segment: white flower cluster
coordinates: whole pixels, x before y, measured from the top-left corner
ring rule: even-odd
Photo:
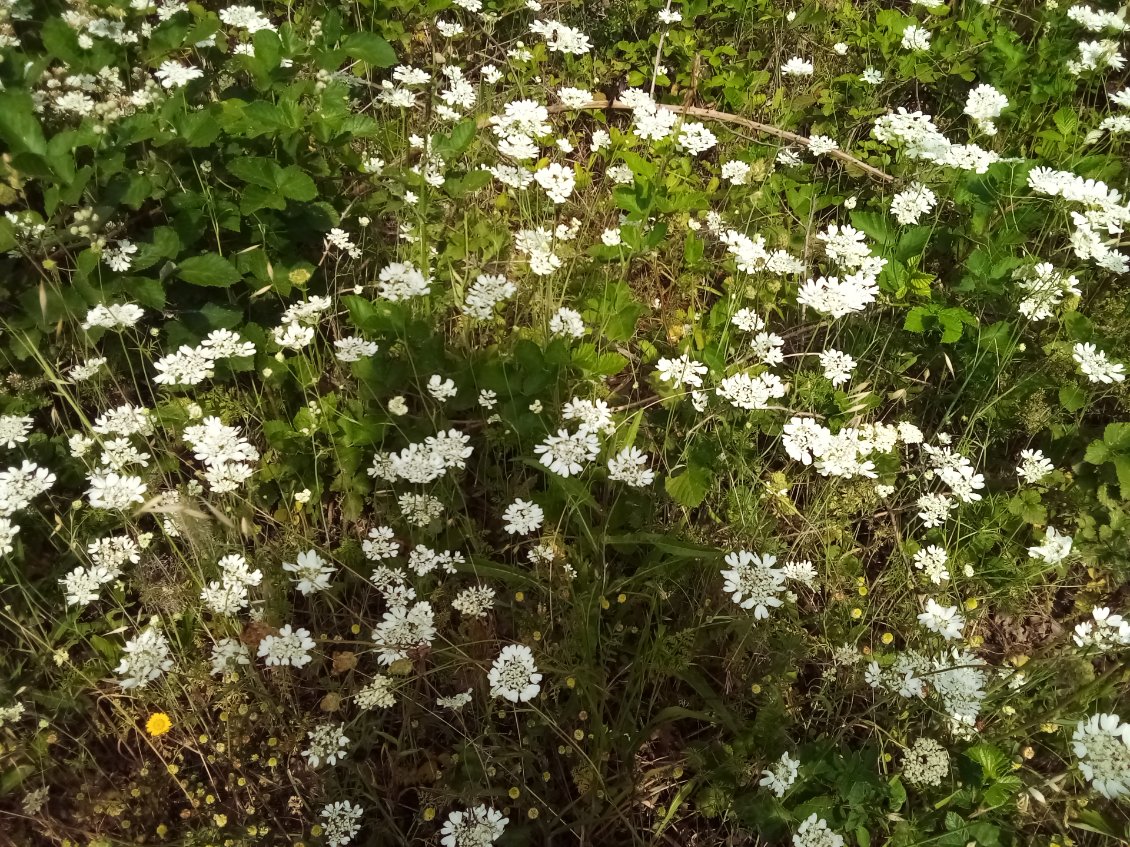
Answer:
[[[1130,647],[1130,623],[1117,613],[1112,613],[1109,607],[1095,607],[1091,611],[1093,621],[1083,621],[1075,626],[1073,638],[1076,644],[1081,648],[1098,650],[1102,654],[1125,647]]]
[[[1031,484],[1039,483],[1055,470],[1054,464],[1038,449],[1026,449],[1021,452],[1020,461],[1017,470],[1018,477],[1025,482]]]
[[[935,545],[930,545],[917,551],[912,558],[915,568],[923,571],[933,584],[939,585],[950,580],[950,574],[947,567],[948,555],[945,550]]]
[[[384,612],[382,620],[372,632],[372,637],[378,648],[378,661],[384,665],[390,665],[399,660],[408,658],[409,652],[429,648],[437,634],[434,622],[434,610],[428,601],[415,602],[411,607],[404,605],[397,605]]]
[[[88,331],[93,328],[99,328],[120,331],[135,326],[144,315],[144,310],[135,304],[129,303],[122,304],[100,305],[91,308],[81,325],[83,330]]]
[[[724,582],[723,590],[743,609],[752,610],[755,620],[768,618],[770,608],[780,607],[783,603],[779,596],[785,591],[785,575],[782,570],[774,567],[778,558],[769,554],[756,554],[742,549],[725,555],[725,561],[730,567],[721,571]]]
[[[259,453],[241,434],[238,427],[225,425],[218,417],[208,416],[199,424],[185,427],[184,438],[194,452],[195,458],[205,464],[204,476],[213,492],[220,493],[229,493],[234,491],[254,473],[253,463],[259,459]]]
[[[333,766],[346,756],[346,746],[351,740],[343,734],[344,725],[322,724],[308,732],[309,747],[301,752],[310,767],[317,768],[323,763]]]
[[[620,101],[633,109],[632,121],[635,134],[641,139],[647,141],[659,141],[669,136],[678,121],[678,116],[674,110],[666,108],[653,100],[651,96],[639,89],[631,88],[621,94]]]
[[[918,224],[922,217],[932,211],[936,204],[936,197],[934,192],[919,182],[913,182],[907,189],[896,194],[891,200],[890,211],[900,225]]]
[[[1081,372],[1093,383],[1111,384],[1124,381],[1126,374],[1124,364],[1111,361],[1104,351],[1098,350],[1095,344],[1088,342],[1075,343],[1072,349],[1073,358],[1079,366]]]
[[[949,773],[950,759],[948,751],[936,740],[926,737],[920,737],[904,752],[902,775],[907,782],[916,785],[939,786]]]
[[[1099,71],[1109,69],[1119,71],[1125,67],[1126,63],[1125,58],[1120,51],[1118,42],[1110,38],[1078,43],[1079,58],[1066,61],[1066,67],[1069,73],[1076,75],[1089,71]]]
[[[483,804],[472,809],[452,811],[440,829],[440,844],[444,847],[490,847],[503,833],[509,820],[500,812]]]
[[[470,436],[453,428],[445,432],[441,431],[437,435],[428,437],[422,442],[412,443],[398,453],[377,453],[368,472],[370,476],[392,482],[400,480],[416,484],[424,484],[440,478],[450,470],[463,470],[466,466],[466,459],[472,455],[474,447],[469,446]]]
[[[351,842],[361,829],[360,820],[364,813],[362,806],[344,800],[324,806],[319,815],[323,820],[323,836],[328,847],[343,847]]]
[[[256,349],[254,343],[242,340],[238,334],[225,329],[213,330],[197,347],[182,345],[177,351],[162,357],[153,364],[157,372],[153,381],[161,385],[195,385],[214,376],[214,367],[217,360],[225,358],[247,358],[255,355]]]
[[[830,224],[823,232],[817,234],[816,239],[823,243],[826,257],[840,271],[839,275],[809,279],[798,289],[797,302],[836,319],[860,311],[875,300],[878,293],[878,276],[886,263],[885,259],[874,256],[866,242],[865,234],[849,225]]]
[[[1072,5],[1067,12],[1067,18],[1078,23],[1090,32],[1101,32],[1108,29],[1121,33],[1127,31],[1130,27],[1126,20],[1126,8],[1121,8],[1113,12],[1098,10],[1086,5]]]
[[[980,130],[988,135],[994,135],[998,132],[994,121],[1009,104],[1007,97],[993,86],[986,84],[982,84],[969,91],[963,113],[972,117]]]
[[[294,629],[289,623],[280,628],[277,634],[271,634],[264,637],[259,644],[258,653],[259,657],[264,658],[266,666],[284,666],[303,667],[313,659],[309,652],[315,647],[315,643],[310,636],[310,632],[304,628]]]
[[[959,640],[962,636],[965,621],[957,606],[943,606],[932,598],[927,598],[925,610],[917,616],[918,622],[929,631],[941,636],[946,640]]]
[[[950,489],[950,493],[962,503],[969,503],[981,500],[982,496],[978,492],[985,487],[984,476],[975,472],[973,466],[965,456],[944,444],[937,447],[924,443],[921,448],[931,469],[931,473]]]
[[[245,558],[238,554],[229,554],[221,558],[218,563],[222,579],[209,582],[201,591],[201,598],[205,606],[217,614],[233,615],[246,608],[249,602],[248,589],[260,585],[263,575],[259,569],[251,570]]]
[[[917,428],[909,424],[894,426],[878,423],[869,423],[856,427],[843,427],[836,434],[814,419],[794,416],[784,425],[782,433],[782,445],[791,458],[805,465],[813,465],[822,476],[850,479],[858,477],[878,478],[872,455],[893,452],[900,440],[905,444],[918,444],[923,438]]]
[[[844,847],[845,841],[843,836],[831,830],[825,819],[819,817],[818,813],[814,813],[801,822],[793,836],[793,847]]]
[[[769,788],[778,798],[783,797],[789,788],[796,782],[799,772],[799,761],[790,757],[789,753],[785,752],[770,768],[762,771],[762,778],[759,782],[760,786]]]
[[[514,243],[515,249],[527,256],[531,272],[539,276],[548,276],[562,266],[562,259],[555,253],[555,233],[542,227],[532,229],[522,229],[515,234]]]
[[[1117,714],[1101,713],[1079,722],[1072,736],[1074,753],[1078,760],[1079,769],[1096,790],[1105,797],[1113,799],[1130,795],[1130,723],[1123,723]]]
[[[866,682],[874,688],[893,693],[905,698],[925,698],[928,692],[940,698],[943,708],[950,717],[955,731],[961,732],[974,725],[986,693],[987,676],[984,661],[968,651],[955,648],[949,653],[943,653],[932,659],[911,649],[898,654],[890,665],[882,667],[877,660],[870,662],[865,673]]]
[[[1072,536],[1061,534],[1052,526],[1048,526],[1045,530],[1044,540],[1042,544],[1033,546],[1028,548],[1029,556],[1042,561],[1050,566],[1054,566],[1065,560],[1070,555],[1073,544]]]
[[[1122,275],[1130,270],[1130,257],[1114,248],[1118,238],[1112,238],[1110,244],[1102,235],[1119,236],[1130,221],[1130,204],[1125,203],[1120,192],[1107,186],[1104,182],[1080,177],[1070,172],[1044,167],[1036,167],[1029,172],[1027,180],[1029,186],[1036,194],[1061,198],[1071,204],[1082,206],[1084,211],[1072,211],[1071,216],[1074,229],[1071,239],[1072,249],[1079,259],[1092,261],[1101,268]]]
[[[902,145],[903,153],[910,159],[931,162],[942,166],[973,171],[980,174],[987,172],[989,166],[1000,159],[999,154],[984,149],[975,144],[960,145],[950,142],[935,126],[931,117],[918,111],[909,112],[901,106],[896,112],[877,118],[871,134],[882,143]]]
[[[588,53],[592,47],[589,37],[579,30],[554,20],[539,20],[531,23],[529,28],[532,33],[542,36],[545,40],[547,49],[551,52],[558,52],[569,55],[583,55]]]
[[[305,596],[327,590],[330,585],[330,581],[335,571],[315,550],[311,549],[298,554],[296,562],[285,562],[281,565],[284,571],[293,574],[292,578],[298,591]]]
[[[143,688],[174,666],[168,642],[163,633],[153,626],[149,626],[125,644],[121,661],[115,671],[120,675],[119,684],[122,689]]]
[[[729,253],[735,257],[735,266],[744,273],[753,274],[765,271],[779,275],[788,275],[804,272],[804,263],[784,250],[767,251],[765,239],[759,234],[752,237],[731,228],[720,233],[719,240],[726,246]]]
[[[493,697],[501,697],[512,703],[527,702],[536,697],[540,690],[542,674],[538,672],[532,651],[524,645],[512,644],[504,647],[494,661],[488,675],[488,681],[491,687],[490,692]]]
[[[223,638],[213,645],[211,657],[211,674],[217,676],[224,676],[235,671],[241,666],[250,665],[250,659],[247,647],[236,639],[230,638]]]
[[[56,475],[47,469],[24,459],[19,466],[11,466],[0,472],[0,554],[6,555],[12,552],[14,539],[19,530],[19,526],[11,521],[11,515],[28,507],[33,499],[46,492],[53,486],[56,480]]]
[[[479,274],[466,293],[463,310],[464,314],[479,320],[486,320],[491,317],[496,306],[500,303],[514,296],[517,292],[517,286],[503,275]]]
[[[1043,262],[1032,266],[1023,267],[1013,272],[1012,277],[1026,294],[1018,306],[1019,313],[1033,321],[1045,320],[1055,315],[1055,310],[1067,296],[1080,296],[1079,281],[1075,276],[1059,271],[1050,263]]]

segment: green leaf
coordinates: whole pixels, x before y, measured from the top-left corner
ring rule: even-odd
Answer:
[[[275,171],[279,167],[270,159],[259,157],[244,157],[228,162],[228,170],[234,175],[245,182],[268,189],[277,189],[277,183]]]
[[[1103,441],[1113,450],[1120,452],[1130,452],[1130,423],[1117,422],[1108,424],[1105,428],[1103,435]]]
[[[2,91],[0,95],[0,136],[15,153],[25,152],[40,156],[46,156],[48,151],[47,142],[35,113],[32,99],[27,93],[19,91]]]
[[[311,201],[318,195],[313,179],[296,165],[290,165],[280,171],[277,175],[277,188],[289,199],[300,201]]]
[[[1120,455],[1113,458],[1113,463],[1120,486],[1121,496],[1123,500],[1130,500],[1130,455]]]
[[[907,800],[907,793],[899,777],[895,776],[890,779],[888,785],[890,790],[888,803],[891,811],[898,811]]]
[[[1086,405],[1087,399],[1086,393],[1079,386],[1066,385],[1059,389],[1058,396],[1060,405],[1066,410],[1073,413],[1079,411]]]
[[[179,263],[177,270],[179,276],[187,282],[194,285],[214,287],[227,287],[241,279],[241,275],[232,263],[218,254],[209,253],[199,256],[191,257]]]
[[[666,491],[675,501],[686,507],[691,508],[699,506],[705,498],[711,487],[712,481],[712,475],[709,470],[695,465],[690,465],[677,475],[668,476],[665,482]]]
[[[888,217],[880,213],[861,211],[852,211],[851,216],[852,225],[863,232],[881,246],[895,242],[896,234]]]
[[[996,747],[986,743],[981,743],[969,748],[965,753],[966,757],[980,765],[986,779],[995,781],[1006,775],[1011,775],[1011,765],[1008,757]]]
[[[468,119],[456,124],[448,135],[442,135],[435,140],[433,148],[434,152],[444,158],[453,158],[463,154],[468,148],[476,132],[476,125],[474,120]]]
[[[374,67],[383,68],[392,67],[397,61],[397,56],[391,45],[383,38],[371,32],[355,32],[347,37],[343,46],[349,56],[363,61]]]
[[[1100,465],[1108,461],[1111,455],[1108,445],[1102,441],[1096,440],[1090,443],[1087,448],[1083,460],[1091,464]]]

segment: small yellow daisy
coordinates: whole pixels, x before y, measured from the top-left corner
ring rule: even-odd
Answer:
[[[162,712],[152,713],[148,719],[146,725],[146,730],[150,736],[155,737],[161,736],[170,730],[172,726],[171,720],[167,714]]]

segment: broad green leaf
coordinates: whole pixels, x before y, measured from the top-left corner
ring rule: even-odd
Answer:
[[[177,270],[178,275],[187,282],[194,285],[213,287],[227,287],[239,280],[242,276],[232,263],[218,254],[209,253],[199,256],[191,257],[179,263]]]
[[[288,199],[303,201],[313,200],[317,195],[316,187],[312,178],[296,165],[290,165],[280,171],[277,175],[277,187]]]
[[[397,61],[397,56],[391,45],[383,38],[371,32],[354,32],[346,38],[343,46],[348,55],[354,58],[359,59],[374,67],[383,68],[392,67]]]
[[[277,188],[276,171],[279,167],[270,159],[259,157],[242,157],[228,162],[228,170],[243,181],[268,189],[273,189]]]
[[[712,475],[709,470],[695,465],[690,465],[677,474],[668,476],[665,482],[665,488],[668,494],[677,502],[686,507],[691,508],[699,506],[705,498],[711,487],[712,481]]]
[[[45,157],[48,152],[47,141],[35,113],[31,97],[25,92],[12,90],[0,92],[0,136],[15,153],[25,152]]]
[[[1060,405],[1066,410],[1073,413],[1079,411],[1086,405],[1087,399],[1086,393],[1082,389],[1077,386],[1071,385],[1065,385],[1059,389],[1058,396]]]

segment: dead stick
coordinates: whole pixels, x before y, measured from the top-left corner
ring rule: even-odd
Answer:
[[[760,134],[774,136],[806,147],[810,145],[809,138],[770,125],[750,120],[737,115],[704,108],[658,104],[658,108],[665,109],[676,113],[735,124]],[[886,182],[894,182],[894,177],[872,166],[841,150],[837,149],[830,152],[829,155],[863,171],[874,178]],[[631,107],[619,101],[595,100],[581,105],[579,110],[631,110]],[[569,110],[562,103],[548,107],[549,113],[558,113]]]

